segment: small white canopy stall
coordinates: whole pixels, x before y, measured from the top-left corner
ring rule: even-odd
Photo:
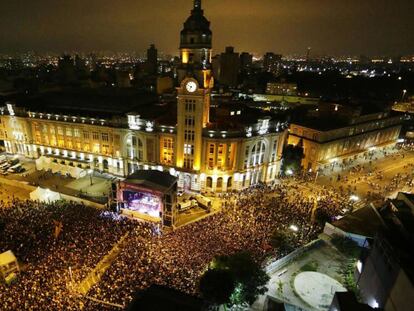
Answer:
[[[61,200],[61,196],[60,193],[49,190],[51,189],[46,189],[39,187],[37,187],[37,189],[31,192],[30,195],[30,199],[32,200],[36,200],[42,202],[53,202]]]
[[[17,260],[15,256],[11,250],[5,252],[0,254],[0,274],[1,280],[6,282],[7,283],[8,283],[8,279],[15,273],[20,271],[19,266]]]

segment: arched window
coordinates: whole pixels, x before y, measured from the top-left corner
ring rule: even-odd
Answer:
[[[258,141],[253,147],[250,154],[250,166],[254,166],[263,164],[264,160],[264,157],[266,149],[265,143],[262,141]]]
[[[228,189],[232,187],[232,177],[229,177],[227,181],[227,187]]]
[[[211,177],[207,177],[206,182],[206,186],[207,188],[211,188],[212,186],[212,178]]]
[[[109,167],[108,162],[105,158],[103,161],[103,169],[108,170]]]
[[[216,187],[218,188],[222,188],[223,180],[222,176],[221,178],[220,176],[217,180],[217,184]]]

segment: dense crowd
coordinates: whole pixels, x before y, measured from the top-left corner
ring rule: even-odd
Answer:
[[[387,196],[391,195],[396,191],[410,191],[414,185],[414,162],[406,161],[402,168],[402,172],[396,173],[388,178],[384,178],[384,172],[376,167],[375,162],[370,161],[362,165],[356,165],[351,168],[347,174],[338,175],[337,180],[340,184],[339,190],[343,195],[355,193],[358,189],[358,184],[366,184],[367,191],[366,196],[369,201],[378,200],[384,200]],[[405,153],[391,153],[383,152],[385,156],[392,159],[394,163],[400,163],[405,157]]]
[[[311,216],[316,197],[302,196],[299,190],[294,190],[294,196],[288,187],[279,185],[269,186],[261,185],[241,192],[226,194],[222,198],[224,202],[222,211],[212,216],[195,223],[188,225],[170,233],[155,237],[151,235],[150,230],[138,228],[131,234],[121,254],[105,274],[101,282],[91,290],[90,295],[102,300],[124,305],[131,301],[134,292],[144,288],[153,283],[164,285],[192,294],[197,294],[197,282],[209,263],[215,255],[230,254],[242,250],[251,252],[257,261],[262,262],[266,257],[271,256],[279,257],[285,254],[270,247],[270,238],[274,230],[290,230],[296,247],[306,244],[315,238],[322,228],[311,223]],[[318,208],[324,209],[331,215],[337,215],[342,207],[340,200],[330,197],[326,191],[322,191],[317,198]],[[293,225],[297,227],[297,232],[289,229]]]
[[[71,280],[78,282],[84,278],[87,274],[111,248],[118,239],[133,227],[133,223],[124,219],[115,220],[107,217],[102,217],[102,212],[95,209],[72,203],[60,203],[47,204],[31,201],[25,201],[13,200],[12,205],[1,203],[0,208],[0,220],[3,225],[0,234],[0,253],[11,249],[20,262],[21,272],[16,282],[7,286],[0,281],[0,294],[1,310],[79,310],[79,305],[75,295],[68,291],[68,285]],[[59,236],[55,235],[55,229],[58,223],[63,224]],[[70,277],[69,268],[74,272]]]
[[[314,194],[302,193],[296,186],[285,184],[269,186],[262,185],[239,192],[223,194],[223,206],[221,211],[202,220],[160,235],[157,226],[134,221],[106,212],[71,203],[42,204],[31,201],[14,201],[12,206],[0,206],[0,221],[6,224],[0,242],[0,252],[11,249],[21,263],[22,271],[16,282],[10,285],[0,284],[0,299],[3,310],[80,310],[96,310],[104,307],[75,293],[68,284],[80,283],[121,237],[129,233],[122,245],[122,250],[98,283],[87,294],[97,299],[126,306],[132,299],[134,292],[154,284],[165,285],[192,294],[197,294],[197,282],[214,256],[234,253],[241,250],[250,251],[259,263],[270,256],[279,257],[286,254],[270,246],[270,238],[274,230],[285,230],[290,231],[296,248],[314,239],[322,228],[310,220],[316,203],[318,208],[326,210],[329,215],[337,215],[343,207],[345,200],[326,189]],[[59,222],[64,225],[58,237],[54,238],[55,226]],[[293,224],[297,229],[291,230]]]

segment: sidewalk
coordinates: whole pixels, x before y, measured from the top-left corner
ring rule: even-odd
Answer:
[[[92,176],[86,176],[82,178],[76,179],[58,174],[53,174],[49,172],[41,171],[37,171],[34,166],[34,163],[26,160],[23,165],[26,170],[25,172],[18,174],[10,174],[2,178],[12,181],[19,181],[35,187],[39,186],[43,188],[58,192],[75,197],[81,197],[97,203],[105,203],[107,197],[110,189],[111,180],[102,177]]]

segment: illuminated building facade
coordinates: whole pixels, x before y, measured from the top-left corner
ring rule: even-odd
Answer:
[[[69,105],[62,99],[63,95],[57,94],[59,102],[64,101],[61,106],[54,103],[47,105],[42,97],[39,104],[24,102],[18,105],[8,104],[1,108],[0,139],[4,141],[6,152],[13,154],[20,154],[36,159],[37,169],[49,169],[80,177],[93,170],[103,171],[116,176],[125,177],[139,170],[161,170],[178,177],[178,188],[205,193],[242,189],[259,182],[272,182],[279,174],[282,151],[287,132],[285,122],[257,110],[233,104],[214,109],[210,108],[211,90],[215,84],[211,73],[211,46],[212,34],[209,28],[210,24],[204,16],[200,1],[195,1],[193,9],[182,30],[180,47],[181,63],[178,69],[179,85],[177,89],[177,99],[172,102],[161,102],[157,96],[132,94],[133,102],[128,104],[126,99],[106,103],[112,94],[106,94],[94,104],[78,102],[85,96],[76,95]]]
[[[390,112],[361,113],[361,111],[335,104],[322,104],[315,110],[316,114],[312,117],[302,123],[292,123],[290,126],[288,143],[295,145],[302,141],[304,150],[304,158],[302,163],[305,169],[310,169],[314,170],[327,167],[334,163],[354,156],[360,153],[368,152],[381,147],[388,146],[397,142],[401,128],[402,115],[391,115]]]
[[[268,82],[267,85],[266,90],[266,94],[273,95],[274,95],[298,96],[297,85],[296,83],[290,83],[282,82],[278,83],[272,82]]]

